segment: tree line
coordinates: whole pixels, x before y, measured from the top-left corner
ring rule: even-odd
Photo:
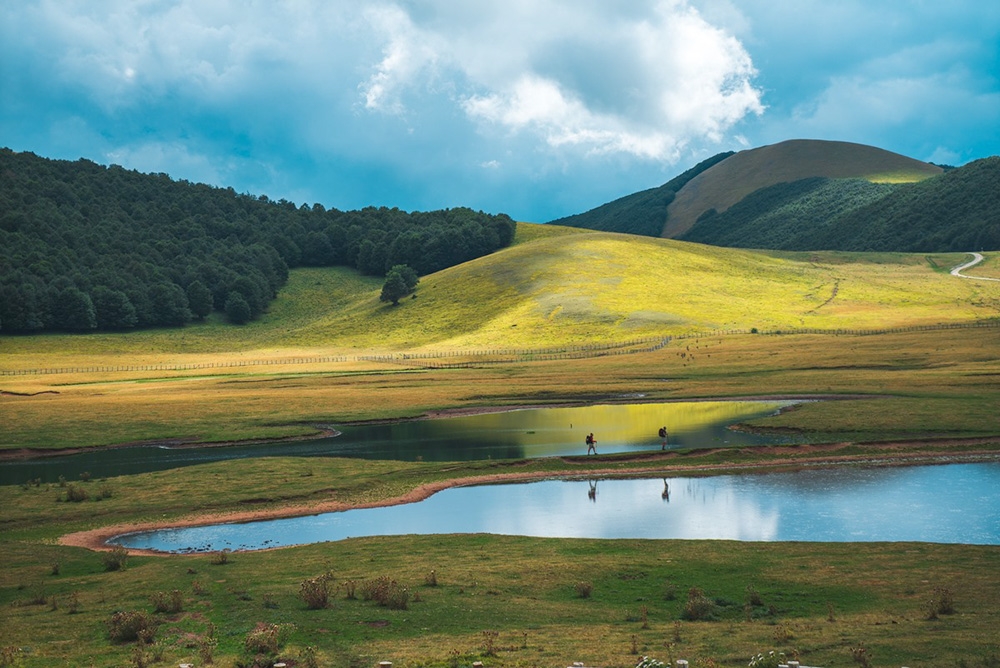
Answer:
[[[493,215],[465,208],[413,213],[385,207],[343,211],[318,204],[309,206],[171,178],[165,174],[144,174],[115,165],[103,166],[87,160],[59,161],[0,148],[0,331],[7,333],[107,330],[183,325],[217,311],[225,312],[232,322],[243,323],[260,316],[288,278],[289,269],[304,266],[349,266],[367,275],[383,276],[396,265],[406,265],[420,276],[486,255],[511,244],[516,224],[505,214]]]

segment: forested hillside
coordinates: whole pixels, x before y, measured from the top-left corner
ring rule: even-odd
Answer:
[[[920,182],[901,184],[878,184],[852,179],[808,179],[761,188],[720,214],[711,209],[700,217],[693,227],[679,239],[721,246],[794,250],[821,250],[934,252],[1000,249],[1000,157],[980,160]]]
[[[294,267],[346,265],[370,275],[383,275],[393,265],[406,264],[423,275],[488,254],[510,244],[516,225],[507,215],[491,215],[462,208],[423,213],[384,208],[347,211],[275,201],[220,188],[174,180],[164,174],[143,174],[116,166],[105,167],[87,160],[58,161],[0,148],[0,332],[28,333],[49,330],[85,331],[180,325],[222,310],[235,322],[244,322],[261,314]]]
[[[732,155],[732,151],[718,154],[700,163],[661,186],[626,196],[586,212],[552,221],[551,224],[656,237],[661,235],[667,216],[667,209],[678,191],[699,174]]]

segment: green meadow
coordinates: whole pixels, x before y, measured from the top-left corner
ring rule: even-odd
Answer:
[[[416,296],[393,307],[378,301],[380,282],[343,269],[298,269],[262,319],[238,328],[212,318],[178,330],[0,338],[2,450],[80,448],[169,439],[209,442],[308,436],[324,425],[356,420],[408,418],[439,410],[607,402],[631,396],[663,401],[719,397],[788,396],[827,398],[749,425],[815,434],[816,446],[683,452],[643,459],[623,456],[446,464],[279,458],[219,463],[129,477],[0,487],[0,666],[259,665],[373,666],[384,659],[400,666],[547,666],[634,666],[642,655],[691,661],[691,667],[744,666],[756,652],[774,650],[812,666],[1000,666],[1000,547],[929,544],[802,544],[711,541],[564,540],[487,536],[385,537],[232,555],[129,556],[120,569],[108,570],[109,554],[62,543],[64,535],[115,525],[168,523],[260,513],[305,513],[324,504],[365,505],[398,501],[419,490],[483,476],[634,475],[814,465],[828,460],[995,457],[1000,447],[1000,283],[955,278],[948,271],[968,257],[962,254],[764,253],[522,223],[512,247],[421,279]],[[141,640],[112,640],[123,611],[156,627]],[[399,608],[364,598],[377,583],[406,602]],[[1000,277],[1000,256],[992,254],[969,275]],[[302,593],[320,583],[330,599],[313,610]]]

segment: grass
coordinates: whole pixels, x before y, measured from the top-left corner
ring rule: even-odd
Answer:
[[[826,431],[847,443],[836,452],[859,459],[909,454],[938,458],[973,447],[994,455],[1000,447],[1000,328],[917,330],[874,335],[788,334],[787,329],[905,327],[996,318],[1000,286],[946,275],[964,256],[752,253],[614,235],[522,226],[513,248],[423,279],[418,296],[395,309],[377,303],[378,282],[338,270],[298,270],[264,319],[241,329],[210,321],[178,330],[109,335],[0,338],[2,370],[77,368],[74,372],[0,376],[3,448],[58,448],[171,438],[216,441],[309,434],[325,422],[409,416],[440,408],[600,401],[639,393],[648,399],[824,394],[864,398],[813,403],[755,423],[755,427]],[[18,665],[135,665],[135,645],[110,643],[106,624],[116,610],[148,612],[159,621],[156,648],[166,665],[202,661],[201,653],[213,648],[217,665],[233,665],[257,624],[291,624],[281,657],[304,661],[313,646],[320,665],[372,665],[384,659],[402,666],[494,665],[635,665],[639,652],[665,660],[687,658],[695,666],[742,666],[758,651],[781,650],[810,665],[851,665],[851,647],[866,646],[875,665],[996,665],[1000,548],[925,544],[759,544],[707,541],[599,541],[460,536],[370,538],[257,553],[234,553],[221,565],[208,556],[130,557],[122,571],[106,572],[100,554],[56,543],[59,535],[124,522],[158,522],[251,509],[308,508],[321,501],[372,504],[444,479],[496,473],[559,474],[689,467],[774,465],[774,456],[804,464],[815,454],[807,447],[674,453],[639,462],[619,455],[582,460],[493,461],[441,464],[286,458],[242,460],[77,484],[89,499],[69,504],[58,486],[0,486],[0,648],[22,648]],[[335,592],[328,608],[310,611],[298,595],[302,583],[330,572],[338,585],[387,575],[409,589],[408,610],[391,610]],[[675,337],[658,351],[543,362],[524,356],[489,365],[469,351],[611,343],[648,335]],[[443,361],[479,360],[468,368],[437,368],[427,359],[364,360],[360,353],[438,350],[455,355]],[[717,621],[680,621],[689,588],[700,587],[718,606]],[[929,622],[927,605],[947,589],[956,611]],[[154,614],[151,597],[182,591],[179,611]],[[753,327],[786,334],[706,334],[713,329]],[[928,439],[904,446],[856,443],[889,439]],[[763,605],[743,606],[751,584]],[[997,272],[997,255],[990,255],[981,275]],[[987,437],[980,445],[954,442],[955,437]]]
[[[372,665],[383,659],[405,666],[467,665],[479,658],[494,666],[565,665],[577,660],[610,667],[634,665],[633,638],[638,651],[661,658],[687,658],[693,666],[742,665],[755,653],[776,648],[812,665],[846,665],[850,648],[864,642],[879,665],[951,666],[960,657],[972,662],[997,651],[991,634],[1000,620],[997,547],[914,544],[779,544],[718,541],[556,540],[480,535],[370,538],[266,552],[232,554],[224,566],[213,565],[212,556],[131,557],[123,571],[106,572],[97,553],[51,544],[44,536],[101,519],[76,520],[50,514],[49,489],[0,489],[5,508],[17,507],[19,516],[0,541],[5,567],[0,575],[0,605],[5,611],[4,642],[26,647],[23,666],[66,665],[118,666],[127,663],[135,645],[108,642],[104,624],[118,610],[145,612],[157,619],[160,650],[168,663],[197,661],[199,640],[214,633],[218,665],[230,665],[242,652],[243,639],[260,623],[293,625],[281,658],[295,658],[311,644],[328,665]],[[400,464],[391,474],[378,462],[276,460],[198,466],[184,471],[112,479],[121,508],[108,508],[108,518],[127,519],[241,505],[240,499],[279,490],[334,485],[323,493],[354,500],[380,498],[422,480],[483,469],[487,463],[470,463],[449,474],[445,465]],[[406,610],[393,610],[362,599],[348,600],[341,582],[361,583],[389,575],[412,594]],[[714,621],[681,622],[689,588],[698,587],[717,604]],[[301,583],[328,573],[334,586],[328,607],[312,611],[300,597]],[[927,604],[946,587],[957,612],[928,622]],[[155,614],[156,593],[181,591],[180,611]],[[743,602],[751,584],[761,603],[748,609]],[[76,613],[47,603],[76,599]],[[168,495],[171,484],[181,484],[194,495]],[[483,648],[486,631],[493,640],[493,657]],[[313,476],[300,477],[304,465],[313,468]],[[588,583],[588,596],[580,596],[579,583]],[[61,563],[58,576],[44,564]],[[677,597],[664,596],[668,586],[678,589]],[[430,571],[435,573],[434,587],[426,583]]]

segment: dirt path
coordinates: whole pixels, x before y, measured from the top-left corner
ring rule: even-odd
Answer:
[[[982,254],[973,252],[968,253],[973,256],[973,259],[963,264],[956,267],[951,270],[951,275],[972,280],[976,280],[995,281],[1000,282],[1000,279],[994,278],[973,276],[969,276],[962,273],[961,272],[978,264],[984,261],[984,257]]]

